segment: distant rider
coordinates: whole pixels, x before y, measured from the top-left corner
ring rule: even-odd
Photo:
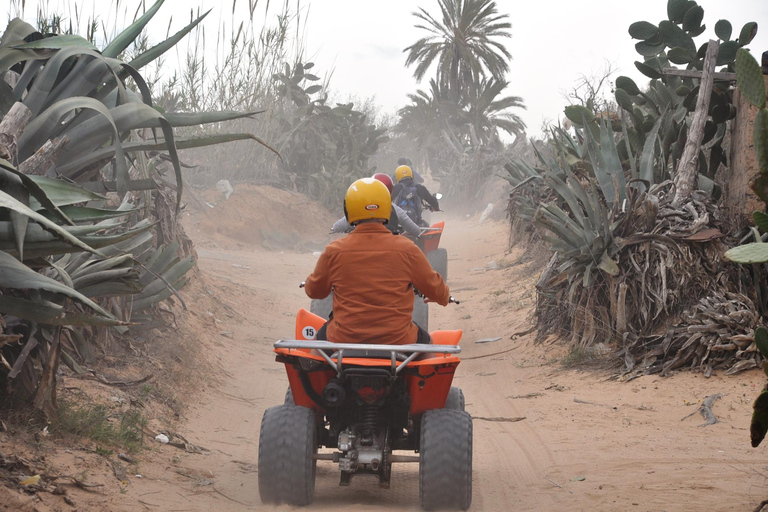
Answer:
[[[333,291],[333,313],[331,319],[317,332],[317,339],[343,343],[372,343],[395,344],[430,343],[429,333],[411,321],[414,299],[414,286],[432,301],[447,306],[450,298],[449,288],[414,243],[404,237],[393,237],[385,225],[391,216],[391,197],[385,185],[374,178],[364,178],[353,183],[347,191],[344,203],[344,210],[347,221],[356,228],[347,236],[329,243],[320,256],[313,272],[306,280],[305,291],[311,299],[324,299]]]
[[[419,237],[421,233],[420,228],[407,214],[403,209],[393,204],[392,207],[392,213],[389,221],[386,225],[389,230],[394,234],[398,234],[403,231],[415,237]],[[352,226],[347,222],[346,217],[343,217],[335,222],[331,228],[331,232],[336,233],[343,233],[351,230]],[[372,177],[383,183],[391,194],[393,187],[392,179],[386,174],[381,173],[377,173]]]
[[[437,198],[431,194],[425,186],[414,182],[412,169],[405,165],[400,165],[395,172],[395,177],[397,182],[392,191],[393,203],[403,209],[414,222],[422,226],[428,225],[422,220],[423,201],[426,202],[433,211],[439,210],[439,203]]]
[[[412,170],[415,183],[422,184],[424,183],[424,179],[415,169],[410,158],[404,157],[400,157],[398,160],[397,165],[400,166],[404,165],[410,167]]]

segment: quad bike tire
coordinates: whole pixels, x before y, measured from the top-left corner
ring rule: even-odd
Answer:
[[[439,248],[427,254],[427,258],[433,269],[441,276],[444,281],[447,281],[447,273],[448,259],[447,250],[443,248]]]
[[[451,409],[438,409],[425,412],[422,418],[420,440],[419,487],[421,507],[426,510],[445,509],[456,509],[467,510],[472,502],[472,473],[473,429],[472,420],[468,412]]]
[[[316,462],[313,457],[316,451],[316,429],[314,412],[308,408],[291,405],[281,405],[267,409],[262,419],[259,442],[258,468],[258,484],[261,501],[266,504],[287,504],[295,506],[305,506],[312,503],[315,488]]]
[[[421,297],[416,296],[414,299],[414,304],[412,316],[412,321],[422,328],[428,332],[429,330],[428,321],[429,311],[428,304],[424,302]]]
[[[318,300],[312,298],[310,305],[310,312],[323,318],[328,320],[332,310],[333,300],[333,291],[327,298]],[[412,318],[414,322],[424,329],[428,331],[428,305],[419,297],[415,297]]]
[[[284,404],[287,405],[295,405],[292,393],[292,390],[290,386],[289,386],[286,391],[284,399]],[[463,402],[463,394],[462,396],[462,404]]]
[[[444,409],[449,409],[463,411],[465,410],[465,400],[463,392],[460,388],[456,387],[451,387],[445,404]],[[288,391],[290,392],[290,387]],[[291,398],[292,401],[292,395]]]

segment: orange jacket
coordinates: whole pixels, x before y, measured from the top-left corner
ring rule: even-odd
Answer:
[[[329,244],[321,255],[312,274],[306,279],[305,290],[310,299],[324,299],[334,290],[333,317],[327,328],[327,338],[331,341],[341,343],[370,343],[399,344],[416,343],[418,329],[411,319],[414,300],[413,286],[432,300],[444,306],[448,304],[450,296],[448,287],[437,272],[433,271],[427,259],[414,243],[404,237],[393,235],[384,225],[377,223],[364,223],[358,225],[350,234]]]

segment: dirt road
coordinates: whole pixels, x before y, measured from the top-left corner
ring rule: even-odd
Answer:
[[[534,296],[535,273],[528,263],[520,263],[521,250],[505,254],[507,235],[505,224],[489,222],[478,227],[476,219],[449,219],[443,242],[449,253],[449,285],[462,304],[445,308],[432,306],[431,327],[463,328],[463,359],[455,380],[464,390],[475,429],[473,510],[668,510],[750,510],[768,495],[768,468],[764,449],[750,448],[748,424],[752,401],[766,378],[756,371],[730,378],[684,373],[668,378],[644,377],[625,384],[606,380],[609,374],[563,368],[570,355],[559,345],[534,345],[532,336],[511,340],[510,335],[527,329]],[[281,403],[287,383],[282,366],[273,361],[271,342],[292,335],[295,311],[309,303],[297,285],[315,265],[313,254],[221,250],[201,248],[199,265],[206,279],[206,292],[231,307],[231,317],[215,318],[215,326],[234,338],[219,337],[215,354],[227,375],[214,384],[201,376],[201,384],[208,387],[188,409],[183,432],[190,441],[212,450],[207,454],[187,454],[168,446],[158,446],[140,467],[143,478],[133,478],[123,494],[110,497],[103,505],[111,510],[205,510],[230,511],[262,509],[257,488],[258,430],[264,408]],[[319,463],[314,510],[418,510],[418,468],[407,465],[394,466],[392,489],[379,489],[375,479],[358,478],[347,489],[338,487],[338,473],[331,463]],[[680,421],[695,410],[700,400],[715,392],[726,395],[713,406],[720,423],[705,428],[699,415]],[[500,341],[478,344],[475,340],[499,336]]]

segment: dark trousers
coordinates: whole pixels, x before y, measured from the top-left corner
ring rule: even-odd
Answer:
[[[414,322],[418,329],[416,344],[431,344],[431,337],[429,333],[424,329],[420,326]],[[331,320],[329,320],[323,324],[323,325],[317,332],[316,336],[316,340],[327,341],[327,327]]]

